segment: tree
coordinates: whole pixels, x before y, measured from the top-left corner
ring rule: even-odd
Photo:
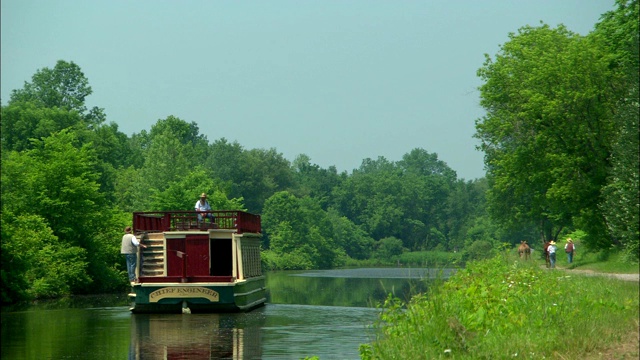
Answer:
[[[227,194],[230,187],[211,178],[207,174],[200,166],[194,170],[186,174],[181,178],[171,183],[167,188],[152,195],[151,208],[158,211],[183,210],[191,210],[199,197],[200,193],[204,192],[208,194],[208,202],[213,210],[234,210],[245,211],[242,198],[228,199]]]
[[[300,197],[309,196],[320,200],[323,209],[327,210],[333,189],[341,184],[347,176],[346,172],[339,174],[335,166],[331,166],[327,169],[323,169],[316,164],[311,164],[309,156],[301,153],[294,161],[292,165],[294,176],[296,195]]]
[[[365,159],[359,169],[334,188],[332,206],[359,226],[375,239],[393,237],[401,239],[404,247],[413,250],[419,250],[437,246],[444,239],[430,236],[432,227],[440,233],[446,233],[446,203],[452,186],[455,182],[456,175],[446,164],[438,160],[436,154],[431,154],[421,149],[415,149],[410,153],[405,155],[402,161],[394,163],[380,156],[377,160]],[[434,240],[434,243],[427,244],[427,240]]]
[[[206,137],[198,135],[198,128],[194,122],[190,124],[172,115],[163,120],[160,120],[154,125],[149,133],[138,134],[135,138],[144,156],[144,163],[140,170],[140,177],[141,185],[135,188],[138,192],[129,196],[136,201],[135,208],[149,210],[157,210],[150,208],[153,196],[163,192],[173,184],[203,164],[208,152],[208,147]],[[197,187],[207,187],[209,183],[196,185],[193,191],[198,194],[207,190]]]
[[[344,216],[342,216],[334,209],[329,209],[327,214],[330,221],[334,240],[339,247],[344,250],[347,255],[352,258],[361,260],[369,258],[373,249],[374,241],[361,227],[356,225],[350,220]]]
[[[1,226],[0,230],[1,236],[0,266],[1,294],[1,303],[6,304],[20,301],[28,298],[27,292],[29,288],[29,283],[26,274],[31,265],[30,259],[24,250],[30,247],[36,248],[35,238],[28,237],[20,239],[17,237],[19,229],[15,228],[8,219],[15,219],[15,216],[3,208],[1,219]],[[27,240],[27,243],[20,240]]]
[[[3,156],[2,169],[2,194],[3,214],[10,214],[21,222],[12,222],[7,225],[14,230],[9,241],[19,244],[34,240],[37,245],[27,250],[28,268],[26,275],[29,282],[30,290],[34,296],[52,296],[112,288],[107,282],[115,280],[105,274],[113,274],[113,257],[101,255],[111,249],[95,243],[101,233],[112,227],[119,227],[104,199],[97,181],[100,175],[94,171],[96,158],[89,145],[80,145],[73,133],[64,130],[41,140],[34,140],[33,149],[20,153],[13,151]]]
[[[81,117],[78,113],[62,108],[48,108],[33,102],[12,102],[8,106],[2,107],[2,133],[1,135],[3,151],[24,151],[32,148],[33,144],[31,139],[41,139],[49,136],[58,131],[69,128],[79,129],[85,126]]]
[[[238,142],[230,143],[223,138],[213,143],[211,147],[209,156],[206,161],[206,168],[213,176],[231,184],[230,197],[241,197],[245,199],[246,206],[249,212],[260,213],[267,198],[280,191],[287,190],[293,185],[293,178],[289,161],[274,149],[260,149],[244,150]]]
[[[49,298],[72,294],[73,291],[91,284],[92,280],[88,275],[87,251],[77,246],[69,246],[60,242],[46,223],[44,219],[36,215],[20,215],[3,224],[3,234],[5,230],[4,226],[8,226],[8,231],[11,235],[3,239],[3,255],[17,261],[22,264],[22,269],[6,268],[11,263],[3,263],[3,272],[14,276],[19,274],[22,279],[16,283],[17,278],[7,284],[15,300],[30,298]],[[22,295],[15,298],[17,292]],[[3,276],[3,286],[5,281]]]
[[[288,223],[286,230],[296,236],[286,239],[294,242],[288,245],[282,244],[275,244],[276,248],[281,252],[287,252],[301,244],[302,239],[302,235],[305,231],[306,224],[297,198],[289,192],[283,191],[273,195],[265,202],[264,209],[261,216],[262,224],[265,234],[263,241],[265,248],[271,248],[272,246],[270,238],[276,233],[279,228],[279,224]]]
[[[91,126],[96,126],[103,122],[105,118],[103,110],[95,107],[88,112],[85,105],[85,98],[91,94],[92,90],[87,79],[84,75],[79,66],[72,62],[67,62],[63,60],[59,60],[53,69],[45,68],[38,70],[32,77],[32,82],[25,82],[23,89],[13,90],[10,96],[9,105],[19,102],[26,102],[35,103],[38,107],[55,108],[64,109],[68,111],[74,111],[81,115],[83,119]]]
[[[99,174],[94,172],[96,158],[89,145],[80,146],[74,134],[64,130],[40,141],[35,141],[34,149],[21,153],[12,152],[3,163],[3,201],[14,214],[36,214],[42,216],[53,230],[56,236],[73,245],[82,245],[89,241],[101,218],[100,212],[105,208],[104,197],[100,192],[98,182]]]
[[[609,56],[598,43],[570,32],[562,25],[555,29],[543,24],[539,27],[523,27],[503,45],[495,61],[488,57],[478,73],[484,82],[481,88],[481,104],[487,111],[487,115],[476,121],[476,137],[482,141],[480,147],[485,153],[485,163],[488,170],[487,176],[491,184],[488,198],[491,212],[501,223],[513,229],[533,222],[538,224],[541,240],[557,237],[561,231],[577,222],[588,226],[593,246],[605,238],[603,217],[597,206],[601,199],[601,189],[606,180],[613,129],[612,114],[614,102],[610,90],[616,81],[616,74],[611,72]]]
[[[403,250],[402,241],[394,237],[387,237],[380,240],[377,244],[377,248],[375,253],[375,257],[379,259],[385,260],[389,260],[398,255],[402,254]]]
[[[276,268],[330,268],[339,264],[339,260],[344,257],[344,250],[337,245],[331,221],[316,199],[308,198],[299,199],[289,192],[283,191],[275,194],[266,200],[262,217],[263,230],[267,239],[264,244],[264,248],[270,250],[269,256],[275,258]]]
[[[639,63],[638,15],[639,11],[638,1],[618,0],[616,9],[605,14],[592,35],[602,41],[602,46],[607,47],[614,56],[611,62],[612,68],[619,68],[622,73],[626,75],[620,85],[623,89],[623,96],[619,98],[614,118],[616,129],[612,146],[611,165],[606,185],[603,190],[603,201],[600,206],[604,214],[608,230],[613,238],[623,246],[629,258],[635,261],[640,257],[639,212],[640,205],[638,199],[639,188],[638,179],[640,159],[639,155],[639,98],[638,85],[640,81],[638,73]]]
[[[486,193],[488,186],[486,178],[483,178],[470,181],[458,180],[454,185],[448,196],[447,200],[445,213],[447,236],[449,240],[447,248],[451,250],[458,250],[463,248],[465,237],[467,232],[471,227],[476,219],[486,213]]]

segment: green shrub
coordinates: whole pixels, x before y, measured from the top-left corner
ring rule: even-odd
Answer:
[[[519,357],[532,359],[545,358],[567,358],[576,359],[610,345],[629,331],[637,330],[638,308],[638,284],[596,277],[572,276],[562,271],[541,269],[536,262],[510,261],[501,255],[489,259],[470,263],[441,286],[433,286],[428,293],[414,296],[407,305],[392,297],[387,299],[379,320],[375,326],[376,337],[373,343],[360,346],[361,359],[402,359],[417,358],[493,359]]]
[[[464,249],[463,254],[463,261],[469,261],[485,259],[492,257],[495,253],[493,245],[490,241],[484,240],[478,240],[473,242],[470,246]]]
[[[268,250],[266,251],[262,251],[262,265],[264,270],[307,270],[316,268],[310,259],[308,254],[303,251],[296,250],[290,253],[282,254],[277,254],[272,251]]]
[[[407,252],[400,255],[398,257],[399,262],[405,266],[438,268],[451,267],[460,267],[462,260],[462,253],[457,253],[442,251],[419,251],[417,252]]]

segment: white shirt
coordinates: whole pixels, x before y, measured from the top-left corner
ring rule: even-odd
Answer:
[[[210,206],[206,200],[205,200],[203,205],[201,202],[201,200],[198,200],[195,205],[195,210],[198,211],[211,211],[211,207]]]

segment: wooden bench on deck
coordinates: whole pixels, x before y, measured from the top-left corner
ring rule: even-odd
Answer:
[[[188,214],[173,216],[172,219],[173,224],[176,230],[200,230],[217,229],[218,227],[216,223],[209,222],[206,217],[199,223],[197,214],[192,214],[194,215]]]

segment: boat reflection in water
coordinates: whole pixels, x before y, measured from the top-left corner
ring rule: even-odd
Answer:
[[[258,359],[262,358],[261,330],[265,318],[263,310],[259,309],[249,313],[192,314],[188,315],[176,314],[131,314],[131,342],[129,354],[129,360],[156,359]]]

